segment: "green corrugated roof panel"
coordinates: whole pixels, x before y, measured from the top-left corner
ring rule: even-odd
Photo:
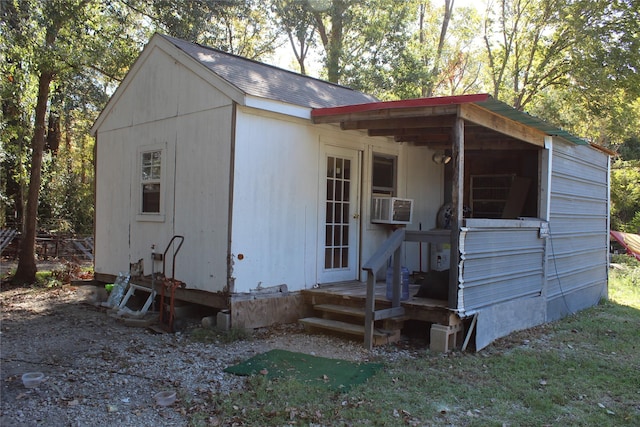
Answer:
[[[486,100],[474,103],[484,108],[512,120],[537,129],[549,135],[560,137],[568,141],[578,145],[589,145],[589,142],[581,138],[575,136],[566,131],[552,125],[527,113],[517,110],[505,103],[497,100],[490,95]]]

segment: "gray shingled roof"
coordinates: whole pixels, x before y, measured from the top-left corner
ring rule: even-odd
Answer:
[[[304,107],[319,108],[375,102],[376,98],[349,88],[313,78],[237,56],[211,48],[163,35],[163,37],[223,79],[247,95],[283,102]]]

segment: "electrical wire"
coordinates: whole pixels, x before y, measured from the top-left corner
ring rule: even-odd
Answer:
[[[549,232],[549,238],[551,249],[551,255],[552,255],[556,279],[557,279],[560,292],[563,302],[566,308],[569,315],[573,315],[577,312],[571,309],[568,304],[566,295],[562,287],[562,282],[560,278],[557,265],[556,256],[553,243],[553,239],[550,225],[548,222]],[[600,292],[597,299],[591,306],[595,306],[599,302],[603,295],[603,291]]]

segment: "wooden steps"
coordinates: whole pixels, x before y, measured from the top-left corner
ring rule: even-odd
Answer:
[[[365,313],[363,309],[355,307],[341,305],[331,304],[318,304],[314,305],[314,309],[325,313],[330,313],[346,315],[364,319]]]
[[[317,311],[321,313],[322,317],[311,317],[300,319],[299,322],[309,329],[315,331],[320,330],[364,338],[365,330],[364,323],[365,313],[363,308],[346,305],[330,304],[317,304],[312,307]],[[373,340],[373,345],[383,345],[395,342],[400,339],[400,334],[405,318],[401,316],[381,321],[383,327],[374,329]]]

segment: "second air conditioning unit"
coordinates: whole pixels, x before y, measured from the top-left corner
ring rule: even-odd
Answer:
[[[413,199],[408,199],[384,196],[374,196],[372,205],[371,220],[372,223],[394,224],[409,224],[412,222],[413,204]]]

